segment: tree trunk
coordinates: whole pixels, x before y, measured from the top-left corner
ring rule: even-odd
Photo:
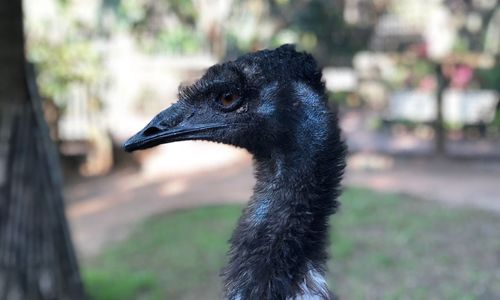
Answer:
[[[442,65],[436,62],[435,66],[437,86],[436,97],[437,112],[436,119],[434,124],[435,140],[435,154],[438,156],[444,156],[446,153],[446,131],[444,126],[443,115],[443,98],[444,90],[446,86],[446,81],[443,74],[442,69]]]
[[[24,52],[24,44],[22,10],[21,0],[0,1],[0,299],[84,299],[84,294],[76,259],[64,213],[61,176],[56,152],[49,136],[48,129],[43,116],[32,69],[26,66]]]

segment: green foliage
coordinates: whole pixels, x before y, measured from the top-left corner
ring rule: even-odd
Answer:
[[[491,133],[496,135],[499,136],[500,136],[500,109],[497,109],[496,112],[495,117],[491,124],[490,125],[490,129]]]
[[[191,54],[198,53],[202,47],[201,38],[197,32],[184,26],[180,26],[171,29],[162,31],[153,39],[144,39],[142,45],[146,52],[153,53],[162,53],[160,52],[174,53]]]
[[[38,74],[37,78],[41,93],[43,97],[55,103],[59,108],[63,108],[65,105],[63,96],[68,92],[72,84],[78,83],[88,86],[96,85],[102,78],[101,58],[92,43],[77,34],[71,34],[71,36],[59,41],[54,41],[46,36],[38,36],[30,38],[28,44],[28,55],[30,60],[36,64]]]
[[[342,298],[357,299],[399,299],[403,297],[414,299],[495,299],[500,297],[500,286],[493,284],[498,281],[496,264],[492,264],[500,247],[500,241],[495,237],[500,230],[500,217],[492,213],[473,210],[446,207],[435,203],[394,195],[382,194],[362,189],[348,189],[343,193],[341,211],[332,218],[331,248],[332,256],[329,279],[330,285]],[[111,278],[147,273],[146,284],[137,284],[141,280],[131,280],[130,288],[125,289],[128,294],[120,294],[121,299],[219,299],[221,289],[219,271],[224,264],[227,242],[241,212],[242,207],[237,205],[226,205],[175,212],[153,218],[137,229],[128,240],[108,250],[86,266],[87,274],[105,274],[104,279],[85,277],[89,290],[96,300],[117,298],[106,298],[108,291],[94,289],[115,289],[114,280],[104,285]],[[128,280],[120,279],[123,284]]]
[[[468,53],[470,49],[470,42],[466,37],[460,36],[458,37],[457,37],[452,48],[452,52],[457,53]]]
[[[170,6],[170,7],[183,22],[189,24],[194,25],[196,24],[197,12],[194,6],[194,4],[192,0],[169,0],[168,2]]]
[[[351,57],[357,51],[366,49],[371,29],[366,30],[348,26],[344,21],[342,2],[325,0],[313,1],[287,0],[261,1],[240,1],[240,5],[247,5],[251,7],[258,7],[262,9],[249,10],[245,12],[254,16],[243,19],[238,15],[231,15],[227,28],[228,44],[230,48],[237,48],[239,53],[251,51],[260,48],[275,47],[286,42],[295,43],[302,49],[313,53],[321,63],[326,64],[345,56]],[[261,26],[260,30],[255,30],[251,38],[241,32],[241,28],[246,26],[241,22],[248,22],[255,19]]]
[[[299,34],[299,44],[305,49],[309,51],[314,51],[317,46],[329,49],[330,54],[347,54],[352,55],[353,51],[361,50],[357,44],[360,40],[348,38],[350,32],[348,26],[344,23],[342,7],[339,1],[333,1],[321,0],[317,1],[302,2],[300,1],[277,1],[272,16],[279,16],[288,15],[288,28]],[[366,44],[361,47],[366,49]],[[360,41],[365,43],[368,41]]]
[[[146,1],[124,0],[120,1],[114,0],[107,0],[105,7],[115,15],[117,28],[111,28],[111,32],[119,28],[133,34],[141,48],[148,53],[177,53],[192,54],[200,51],[204,42],[204,37],[200,35],[196,26],[198,18],[194,3],[190,0],[154,1],[144,0]]]
[[[344,91],[339,91],[337,92],[328,92],[328,99],[331,101],[333,101],[343,105],[346,105],[348,96],[349,96],[350,92]]]
[[[475,70],[475,72],[476,76],[480,83],[481,88],[486,89],[497,90],[495,91],[500,92],[500,65],[496,65],[492,68],[488,69],[479,69]]]
[[[389,87],[395,90],[405,88],[417,88],[423,79],[429,76],[434,76],[435,73],[434,68],[431,62],[424,60],[412,60],[405,62],[401,62],[397,64],[397,68],[393,78],[388,83]]]
[[[343,20],[342,5],[341,1],[284,1],[240,0],[235,3],[228,16],[220,20],[214,20],[215,24],[209,25],[221,31],[229,51],[237,54],[254,50],[260,48],[276,46],[285,42],[293,42],[298,44],[302,49],[314,52],[320,59],[325,62],[338,54],[350,56],[356,51],[366,48],[371,30],[361,30],[347,26]],[[207,11],[203,11],[195,5],[195,1],[191,0],[156,1],[146,0],[140,2],[131,0],[106,0],[107,5],[114,13],[122,26],[133,32],[139,43],[149,52],[158,52],[191,53],[200,51],[206,45],[216,42],[210,34],[212,30],[207,28],[201,29],[207,25],[200,22],[203,14],[214,14]]]
[[[162,26],[161,22],[163,18],[169,14],[173,14],[181,26],[188,26],[192,27],[196,24],[197,14],[194,4],[192,0],[168,0],[152,1],[146,0],[142,1],[130,0],[123,0],[108,6],[116,15],[122,23],[124,23],[128,28],[136,33],[143,34],[149,34],[161,31]],[[112,0],[106,0],[109,2]]]
[[[128,29],[132,28],[141,22],[146,18],[146,8],[140,1],[132,0],[103,0],[103,10],[110,10],[115,16],[117,18],[118,24]]]

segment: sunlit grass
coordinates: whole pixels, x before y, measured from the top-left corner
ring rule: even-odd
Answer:
[[[331,288],[343,299],[500,299],[500,216],[490,213],[467,209],[445,207],[438,204],[394,195],[380,194],[360,189],[349,189],[343,194],[341,211],[333,217],[332,243],[329,280]],[[225,261],[225,253],[228,248],[227,242],[241,212],[242,206],[228,205],[175,212],[155,217],[140,226],[128,240],[108,249],[105,253],[86,264],[84,275],[89,294],[96,300],[133,299],[220,299],[221,284],[218,275]]]

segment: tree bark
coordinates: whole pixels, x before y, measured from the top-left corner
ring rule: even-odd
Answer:
[[[22,5],[20,0],[0,1],[0,299],[14,300],[19,299],[84,299],[84,293],[64,211],[62,192],[62,183],[57,154],[49,136],[48,129],[44,119],[32,69],[25,64]]]
[[[437,112],[436,119],[434,124],[435,140],[435,154],[438,156],[444,156],[446,153],[446,130],[444,125],[443,112],[443,98],[444,90],[446,86],[446,81],[442,70],[442,66],[440,63],[436,63],[435,66],[437,86],[436,97]]]

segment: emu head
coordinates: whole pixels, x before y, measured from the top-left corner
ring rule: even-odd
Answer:
[[[320,125],[326,123],[328,113],[324,93],[324,85],[321,80],[321,71],[310,54],[297,52],[293,45],[284,45],[274,50],[264,50],[245,55],[235,60],[212,66],[194,85],[179,88],[179,101],[155,116],[147,126],[123,144],[126,151],[131,151],[148,148],[160,144],[186,140],[205,140],[222,143],[244,148],[256,156],[268,155],[280,150],[289,149],[294,145],[310,143],[311,137],[321,136],[322,132]]]

